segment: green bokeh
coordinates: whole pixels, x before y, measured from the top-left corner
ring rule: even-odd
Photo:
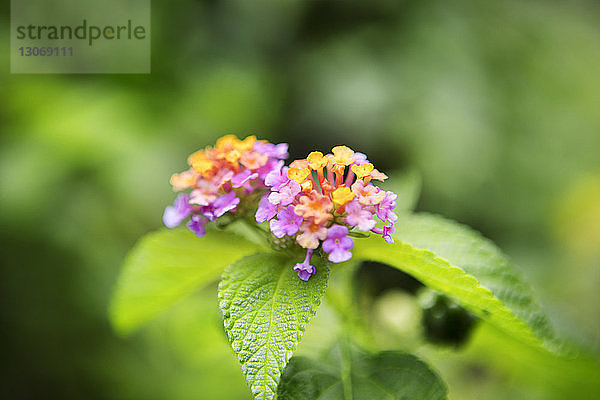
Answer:
[[[0,341],[3,372],[0,376],[0,397],[15,399],[246,399],[250,396],[220,327],[215,288],[204,290],[131,337],[119,338],[108,325],[107,310],[111,291],[125,253],[142,234],[160,228],[163,207],[174,199],[168,182],[171,173],[184,169],[187,155],[228,132],[290,142],[293,158],[342,143],[367,153],[380,170],[416,173],[423,190],[417,209],[441,214],[472,226],[499,244],[525,273],[557,329],[595,357],[600,355],[600,24],[600,8],[595,1],[564,2],[533,0],[431,2],[378,0],[372,2],[212,1],[179,0],[152,4],[152,75],[9,75],[9,26],[1,24],[0,127]],[[463,351],[420,349],[447,380],[452,399],[543,399],[586,398],[585,388],[566,380],[553,386],[544,385],[545,370],[523,364],[545,361],[527,353],[515,368],[501,353],[521,350],[483,330]],[[387,325],[394,326],[384,312],[398,297],[388,296],[377,311]],[[306,336],[319,342],[328,330],[322,329]],[[1,7],[0,18],[9,21],[9,7]],[[325,305],[323,317],[333,318]]]

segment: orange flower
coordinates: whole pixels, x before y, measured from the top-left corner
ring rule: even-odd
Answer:
[[[210,176],[216,166],[213,161],[209,159],[205,151],[201,150],[196,152],[189,156],[188,161],[189,165],[195,170],[205,177]]]
[[[305,219],[314,218],[314,222],[317,224],[323,224],[332,218],[331,211],[333,205],[329,197],[321,195],[313,190],[309,195],[303,196],[299,199],[300,204],[296,205],[294,211],[297,215],[301,216]]]
[[[173,191],[179,191],[184,190],[188,188],[193,187],[198,179],[199,175],[194,169],[190,169],[179,174],[176,173],[171,176],[170,182],[173,187]]]
[[[296,241],[301,246],[306,249],[316,249],[319,245],[319,241],[327,239],[327,228],[321,225],[315,224],[310,221],[304,221],[300,228],[301,233],[297,236]]]

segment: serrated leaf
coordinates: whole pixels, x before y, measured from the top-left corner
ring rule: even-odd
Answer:
[[[275,399],[279,379],[288,361],[301,339],[309,319],[314,316],[327,286],[329,267],[319,263],[318,257],[313,257],[313,262],[318,272],[307,282],[301,280],[292,268],[297,261],[282,254],[263,253],[243,258],[226,270],[219,286],[219,303],[223,313],[225,329],[232,347],[242,366],[242,371],[251,390],[257,400]]]
[[[197,288],[217,280],[224,268],[245,255],[255,252],[260,247],[238,236],[222,232],[209,231],[203,238],[197,238],[193,233],[183,229],[164,230],[151,233],[141,238],[127,256],[125,260],[113,294],[110,309],[110,319],[115,329],[122,334],[129,333],[144,323],[152,319],[178,300],[187,295]]]
[[[409,400],[440,400],[447,399],[446,387],[437,374],[430,369],[426,364],[415,357],[406,353],[389,351],[376,354],[368,354],[342,342],[336,344],[324,360],[315,360],[304,357],[294,357],[287,367],[279,385],[278,396],[279,400],[394,400],[398,399]]]
[[[359,259],[381,262],[399,269],[413,276],[428,286],[445,294],[478,316],[529,345],[540,346],[550,350],[558,350],[558,345],[543,312],[533,299],[531,288],[527,285],[515,268],[494,244],[469,228],[438,216],[423,214],[402,216],[396,224],[396,243],[389,244],[376,237],[356,242],[354,254]]]

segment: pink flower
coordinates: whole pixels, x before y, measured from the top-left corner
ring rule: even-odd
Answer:
[[[322,246],[324,251],[329,254],[328,258],[331,262],[338,263],[346,261],[352,257],[352,254],[349,250],[353,249],[354,244],[353,240],[348,236],[348,228],[341,225],[333,225],[328,231],[327,240],[324,241]]]
[[[230,192],[221,196],[213,203],[211,205],[202,207],[202,214],[207,217],[211,221],[213,221],[227,212],[236,208],[240,201],[236,196],[235,192]]]
[[[289,206],[282,209],[277,213],[277,219],[271,219],[270,224],[271,231],[275,237],[281,238],[286,235],[291,236],[297,233],[299,229],[302,222],[302,218],[294,213],[294,206]]]
[[[230,170],[220,170],[211,180],[212,182],[215,186],[220,187],[229,181],[230,181],[234,174],[234,172]]]
[[[288,167],[280,168],[283,166],[283,162],[280,162],[279,167],[274,169],[266,175],[265,180],[265,185],[271,188],[272,191],[280,191],[284,186],[288,184],[289,180],[287,173]]]
[[[255,215],[255,218],[258,223],[262,223],[273,218],[277,214],[278,206],[271,203],[268,199],[268,195],[266,194],[262,196],[262,197],[259,203],[258,208]]]
[[[386,193],[378,188],[369,183],[365,185],[364,181],[359,179],[352,185],[351,190],[355,193],[356,197],[361,204],[366,206],[379,204],[386,197]]]
[[[385,197],[382,202],[377,205],[376,208],[377,215],[382,221],[386,222],[390,222],[394,223],[398,220],[398,216],[392,211],[396,207],[397,203],[396,204],[397,195],[390,191],[387,191]]]
[[[251,180],[255,179],[258,177],[258,173],[252,173],[252,171],[248,169],[245,170],[235,175],[231,178],[231,183],[233,188],[238,188],[243,186],[248,182]]]
[[[362,205],[358,201],[354,200],[347,204],[345,208],[347,213],[347,215],[344,220],[348,225],[358,227],[359,230],[364,231],[368,231],[375,226],[376,222],[372,217],[372,213],[368,210],[364,209]]]
[[[292,203],[297,195],[301,192],[301,188],[299,183],[295,181],[289,181],[286,185],[282,187],[280,191],[276,192],[272,192],[269,196],[269,201],[273,204],[277,205],[286,206]]]
[[[196,189],[193,190],[190,195],[190,203],[195,205],[206,206],[215,201],[217,197],[218,189],[214,184],[208,181],[200,179],[196,185]]]
[[[259,179],[263,182],[264,182],[268,174],[274,171],[280,171],[285,162],[282,161],[273,159],[269,159],[269,160],[265,165],[260,167],[256,171],[259,175]]]
[[[281,143],[276,145],[271,143],[258,141],[254,144],[254,151],[261,153],[273,158],[280,159],[286,159],[288,156],[288,143]]]
[[[323,226],[315,224],[308,220],[303,222],[300,228],[301,233],[297,236],[296,240],[298,244],[304,248],[309,249],[316,249],[319,245],[319,241],[327,239],[327,229]]]

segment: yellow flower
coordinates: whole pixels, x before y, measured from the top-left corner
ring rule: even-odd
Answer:
[[[346,146],[335,146],[332,150],[334,157],[335,162],[339,164],[346,165],[346,166],[352,164],[354,161],[353,156],[355,152]]]
[[[310,193],[312,191],[313,187],[312,181],[308,180],[305,181],[301,183],[301,187],[302,191],[306,193]]]
[[[205,151],[201,150],[196,152],[189,156],[188,162],[193,168],[195,170],[204,176],[208,176],[212,171],[215,164],[207,156]]]
[[[342,206],[346,204],[354,199],[355,195],[350,188],[346,187],[340,187],[333,191],[332,196],[333,202],[337,205]]]
[[[229,151],[235,148],[236,144],[239,143],[239,140],[235,135],[229,134],[218,139],[216,143],[216,147],[218,150],[225,151]]]
[[[237,164],[241,156],[241,155],[240,151],[236,150],[232,150],[225,153],[224,152],[224,156],[225,160],[232,164]]]
[[[373,164],[369,163],[364,163],[366,164],[358,165],[353,165],[351,166],[351,170],[355,173],[358,178],[364,178],[370,176],[374,168]]]
[[[216,149],[222,152],[226,153],[235,150],[239,151],[241,153],[252,150],[257,140],[254,135],[246,137],[244,140],[240,141],[235,135],[230,134],[222,137],[217,140],[216,145]]]
[[[310,168],[317,171],[320,170],[327,165],[328,161],[328,159],[320,152],[316,151],[310,153],[307,158],[308,163]]]
[[[236,142],[235,147],[236,149],[242,152],[252,150],[257,140],[256,136],[252,135],[247,137],[244,140]]]
[[[306,168],[302,168],[290,167],[287,172],[287,175],[288,179],[296,181],[301,184],[310,174],[310,169]]]

